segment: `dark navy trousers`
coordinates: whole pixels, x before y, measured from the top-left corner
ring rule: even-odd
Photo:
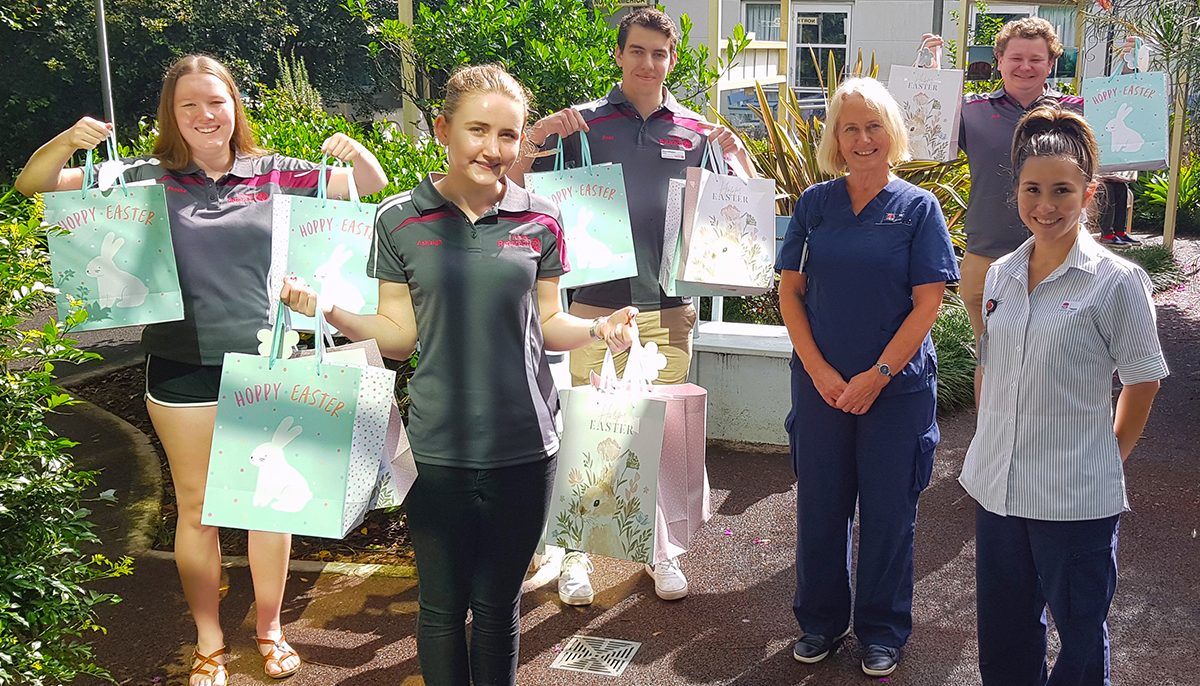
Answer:
[[[857,503],[860,524],[857,578],[853,602],[853,630],[861,643],[903,648],[912,630],[913,547],[918,495],[929,483],[938,435],[935,388],[879,398],[865,415],[851,415],[826,404],[805,374],[793,374],[793,409],[787,420],[794,468],[798,479],[795,616],[803,631],[833,637],[843,632],[851,622],[851,533]]]
[[[984,686],[1109,686],[1109,641],[1106,620],[1117,582],[1116,552],[1120,516],[1078,521],[1047,521],[992,514],[978,505],[976,509],[977,583],[977,613],[980,669]],[[1048,673],[1046,661],[1046,607],[1053,616],[1062,646],[1052,671]]]

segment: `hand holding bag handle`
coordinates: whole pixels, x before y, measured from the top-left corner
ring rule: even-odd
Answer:
[[[588,167],[593,165],[587,133],[581,130],[577,132],[580,143],[580,167]],[[556,146],[553,171],[563,171],[565,168],[565,157],[563,139],[559,137]]]
[[[329,156],[323,154],[319,169],[317,198],[323,201],[322,207],[326,207],[328,199],[327,184],[327,177],[330,172],[328,160]],[[361,202],[353,172],[353,167],[338,162],[335,168],[343,168],[347,169],[348,196],[351,201],[355,203],[356,208],[361,206]]]

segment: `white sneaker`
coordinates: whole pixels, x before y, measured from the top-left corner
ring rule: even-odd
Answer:
[[[679,565],[678,558],[671,558],[664,562],[654,565],[645,565],[646,572],[654,578],[656,595],[664,600],[677,600],[688,596],[688,582]]]
[[[594,593],[589,574],[594,568],[587,554],[580,551],[570,551],[565,554],[561,564],[558,583],[558,591],[560,599],[564,604],[575,606],[588,606],[594,601]]]

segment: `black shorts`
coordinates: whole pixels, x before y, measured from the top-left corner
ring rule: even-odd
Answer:
[[[197,365],[146,355],[145,375],[146,387],[145,392],[147,400],[157,404],[171,407],[212,406],[217,403],[222,365]]]

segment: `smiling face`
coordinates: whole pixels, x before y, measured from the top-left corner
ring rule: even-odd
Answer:
[[[524,105],[504,93],[482,92],[466,95],[455,109],[451,119],[440,115],[435,122],[435,133],[439,142],[446,146],[448,162],[448,176],[458,181],[495,188],[518,157],[526,114]]]
[[[1021,169],[1017,190],[1018,196],[1018,211],[1021,219],[1033,234],[1038,242],[1049,243],[1072,238],[1078,230],[1082,213],[1095,194],[1095,185],[1087,183],[1083,173],[1076,162],[1066,157],[1043,156],[1027,158]]]
[[[654,95],[660,93],[668,73],[674,68],[678,58],[669,36],[663,33],[643,26],[633,25],[629,29],[624,48],[618,47],[614,53],[615,60],[622,71],[622,89],[628,94]]]
[[[1003,54],[997,56],[998,69],[1003,79],[1005,90],[1023,102],[1029,101],[1041,95],[1044,89],[1053,67],[1049,45],[1044,38],[1027,38],[1013,37],[1008,41]]]
[[[235,116],[234,97],[227,87],[217,76],[206,73],[190,73],[180,77],[175,86],[173,106],[176,124],[183,139],[194,157],[211,155],[218,152],[231,150],[230,142],[235,132]]]
[[[886,172],[889,168],[889,155],[892,144],[892,139],[883,123],[883,117],[871,108],[861,94],[852,93],[841,103],[837,124],[837,136],[838,150],[850,173],[859,173]]]

